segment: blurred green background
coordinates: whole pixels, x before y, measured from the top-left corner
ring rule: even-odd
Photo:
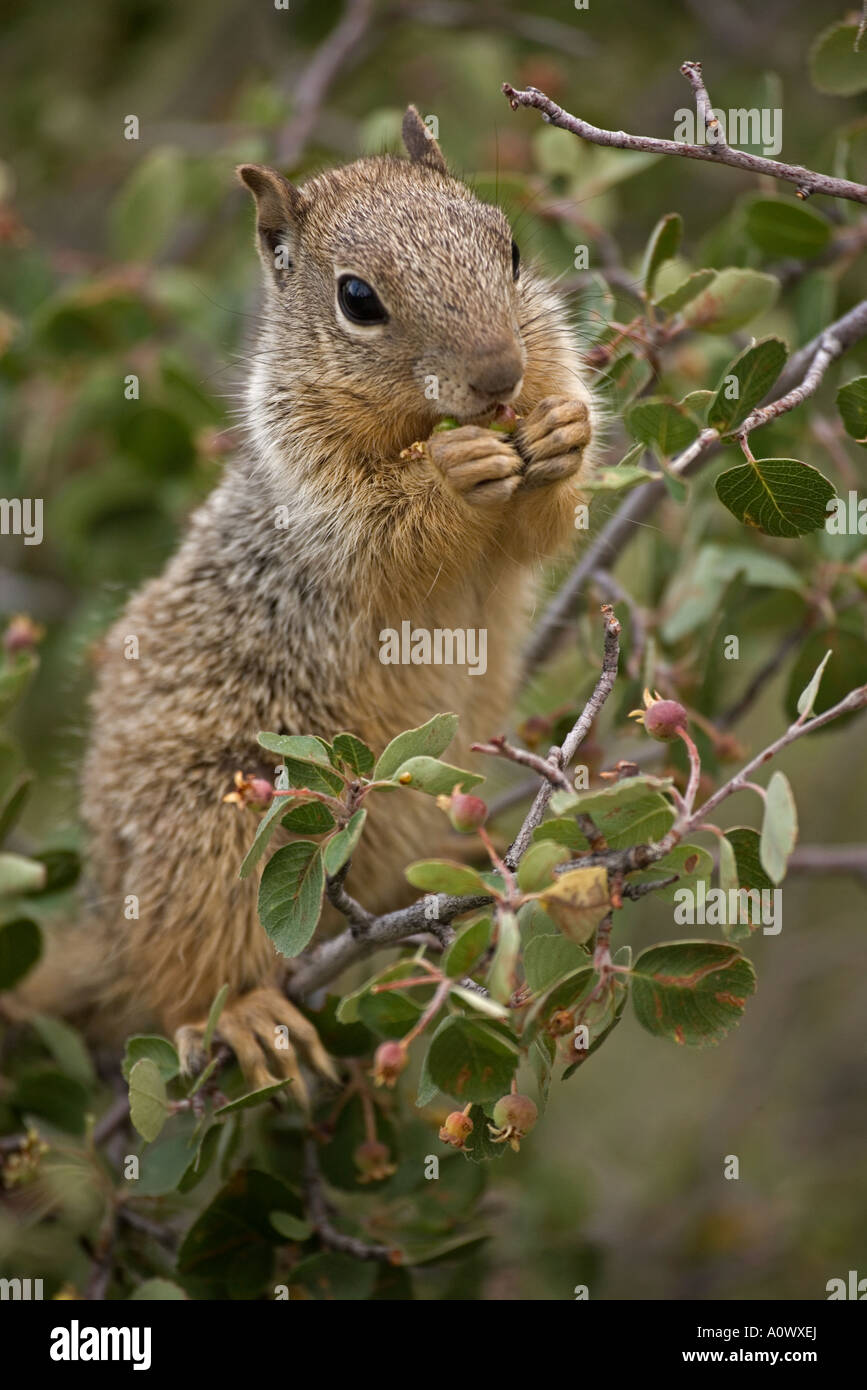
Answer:
[[[34,1],[3,7],[0,93],[0,494],[45,498],[45,542],[36,548],[0,538],[0,615],[25,610],[47,626],[41,671],[15,727],[40,778],[24,826],[44,844],[75,841],[76,785],[92,671],[91,645],[131,588],[163,565],[192,507],[218,479],[222,459],[238,444],[238,394],[255,329],[259,285],[248,196],[233,179],[239,160],[280,161],[295,176],[393,144],[406,103],[438,117],[440,142],[453,168],[514,210],[521,250],[569,280],[575,243],[587,241],[595,268],[617,247],[632,276],[656,219],[674,208],[685,218],[685,254],[694,266],[754,262],[737,225],[738,200],[758,186],[749,176],[677,159],[628,170],[619,152],[591,150],[545,129],[533,112],[510,113],[499,84],[536,85],[566,107],[605,127],[671,137],[675,110],[691,104],[679,63],[699,57],[716,106],[782,106],[785,159],[867,178],[864,101],[819,94],[807,80],[807,50],[818,31],[842,15],[838,0],[718,4],[592,0],[587,12],[566,4],[380,3],[303,132],[311,59],[345,13],[331,0],[276,9],[268,0],[93,0],[79,8]],[[800,877],[786,883],[783,935],[751,942],[760,988],[739,1029],[720,1049],[686,1053],[645,1036],[631,1016],[573,1082],[555,1086],[545,1122],[517,1159],[495,1165],[485,1207],[495,1237],[483,1256],[482,1298],[568,1299],[575,1284],[590,1283],[591,1298],[823,1298],[826,1281],[866,1262],[867,1215],[863,939],[865,884],[852,878]],[[802,842],[866,841],[863,724],[800,742],[783,763],[799,797]],[[862,257],[799,283],[768,326],[801,343],[867,291]],[[656,601],[680,553],[677,515],[668,512],[617,573],[645,602]],[[782,598],[744,643],[730,692],[736,695],[790,619]],[[648,900],[627,910],[621,940],[677,938],[668,907]],[[737,733],[752,748],[781,728],[785,670]],[[696,358],[687,344],[668,368],[683,390],[713,384],[706,371],[733,354]],[[556,680],[535,687],[536,708],[553,709],[574,680],[573,664],[559,665]],[[798,417],[799,456],[823,467],[824,449]],[[569,221],[544,210],[567,177],[574,206]],[[131,413],[123,393],[128,374],[140,377],[142,406]],[[858,214],[824,201],[822,211],[844,225]],[[723,1179],[725,1156],[739,1156],[740,1181]],[[624,452],[616,422],[611,423],[611,463]],[[127,116],[139,118],[140,139],[123,138]],[[844,450],[855,486],[864,467]],[[720,534],[747,543],[723,518]],[[740,805],[731,824],[756,810]],[[596,522],[616,504],[599,503]]]

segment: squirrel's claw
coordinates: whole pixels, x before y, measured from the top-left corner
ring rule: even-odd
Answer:
[[[591,423],[588,404],[580,398],[548,397],[540,402],[520,425],[515,437],[517,448],[527,463],[523,481],[525,487],[542,486],[562,480],[577,472],[581,465],[583,452],[591,437]]]
[[[312,1068],[336,1084],[339,1079],[333,1062],[323,1046],[314,1025],[276,988],[261,988],[228,1002],[220,1016],[217,1033],[232,1049],[251,1089],[257,1090],[286,1079],[292,1082],[291,1093],[305,1111],[309,1111],[309,1094],[300,1069],[295,1043],[301,1046]],[[201,1070],[206,1060],[202,1045],[205,1024],[184,1025],[176,1031],[175,1038],[183,1073],[192,1075]]]

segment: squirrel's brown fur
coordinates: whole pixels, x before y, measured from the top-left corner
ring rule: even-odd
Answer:
[[[236,770],[253,771],[269,758],[255,742],[260,730],[322,735],[352,730],[379,752],[394,734],[449,709],[461,715],[460,735],[447,758],[466,762],[470,743],[505,727],[537,564],[573,537],[577,471],[590,433],[591,404],[562,307],[548,285],[524,269],[513,281],[511,232],[504,215],[449,175],[438,148],[411,107],[404,124],[410,159],[371,157],[317,176],[299,188],[257,165],[238,171],[257,199],[260,249],[267,273],[264,321],[247,394],[250,449],[193,517],[187,537],[163,574],[137,593],[105,639],[84,778],[84,806],[96,892],[85,934],[91,949],[79,968],[69,946],[63,969],[70,1000],[86,996],[106,1032],[199,1025],[224,981],[232,991],[219,1027],[255,1085],[282,1071],[299,1078],[292,1050],[267,1058],[262,1049],[282,1022],[322,1071],[329,1066],[313,1031],[281,993],[282,966],[257,918],[257,877],[239,882],[237,870],[255,831],[254,816],[221,803]],[[429,797],[409,791],[376,800],[346,886],[375,913],[406,901],[405,864],[429,855],[447,824]],[[487,629],[487,672],[481,676],[453,666],[381,665],[379,633],[407,619],[418,629]],[[390,316],[382,326],[348,324],[336,303],[335,280],[349,272],[373,286]],[[440,417],[480,421],[497,402],[512,401],[523,420],[515,442],[475,423],[428,438]],[[401,458],[408,445],[429,439],[425,457]],[[138,638],[138,660],[124,656],[129,636]],[[189,1053],[198,1034],[189,1027],[180,1035]],[[438,400],[424,395],[430,378],[438,379]],[[138,918],[129,919],[131,894],[138,900]]]

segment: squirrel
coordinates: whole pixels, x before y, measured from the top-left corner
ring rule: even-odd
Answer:
[[[295,185],[264,165],[244,164],[237,174],[253,195],[265,287],[263,323],[246,392],[248,452],[229,466],[164,571],[133,596],[102,644],[82,786],[94,898],[88,921],[69,935],[54,973],[72,1010],[84,1004],[108,1040],[155,1027],[176,1037],[184,1068],[196,1069],[210,1004],[225,982],[231,988],[217,1027],[254,1089],[290,1076],[302,1105],[307,1095],[296,1049],[316,1071],[334,1078],[334,1067],[313,1026],[285,994],[287,963],[278,957],[257,916],[258,875],[240,882],[237,871],[252,839],[252,818],[222,803],[235,771],[268,767],[258,731],[322,735],[351,730],[378,752],[399,731],[449,709],[460,714],[456,758],[507,721],[540,561],[559,552],[574,534],[582,464],[594,430],[594,407],[562,303],[548,282],[523,265],[506,216],[454,176],[414,106],[402,120],[408,156],[368,156]],[[407,791],[399,814],[375,804],[346,888],[375,914],[412,900],[402,872],[411,859],[427,857],[445,822],[430,797]],[[471,673],[454,666],[382,664],[379,634],[406,621],[425,629],[487,630],[487,669]],[[513,436],[487,427],[497,410],[512,405],[520,420]],[[268,1047],[282,1025],[292,1045]],[[125,656],[128,637],[138,638],[138,659]],[[458,427],[436,431],[446,416]]]

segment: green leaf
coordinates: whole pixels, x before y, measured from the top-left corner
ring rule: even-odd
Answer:
[[[0,719],[4,719],[19,701],[38,665],[38,660],[33,653],[19,653],[15,659],[0,669]]]
[[[9,990],[19,983],[39,959],[42,953],[42,934],[36,923],[26,918],[16,918],[0,925],[0,991]]]
[[[272,1275],[274,1250],[284,1240],[271,1223],[271,1213],[284,1210],[302,1219],[303,1213],[299,1200],[279,1181],[268,1174],[250,1169],[240,1169],[199,1216],[187,1232],[178,1255],[177,1269],[188,1291],[197,1298],[238,1300],[260,1298],[265,1292]]]
[[[32,777],[26,774],[19,778],[0,806],[0,843],[2,843],[19,818],[29,797],[33,781]]]
[[[472,1162],[479,1163],[503,1158],[509,1146],[504,1143],[494,1143],[490,1135],[488,1117],[480,1105],[474,1103],[468,1115],[473,1124],[473,1131],[465,1142],[465,1154]]]
[[[502,1004],[508,1003],[517,985],[517,966],[521,945],[521,937],[516,914],[510,910],[500,907],[496,917],[496,946],[492,963],[488,976],[488,987],[492,998]]]
[[[374,755],[371,749],[353,734],[349,733],[340,733],[335,738],[332,745],[333,751],[350,770],[358,777],[367,778],[372,773],[375,762]]]
[[[111,212],[111,230],[114,253],[120,260],[150,262],[166,244],[181,215],[185,191],[184,155],[178,150],[167,146],[153,150],[142,158],[123,187]]]
[[[761,459],[745,462],[718,475],[715,485],[717,495],[730,512],[740,521],[771,537],[794,538],[825,527],[828,503],[836,496],[834,486],[816,469],[800,461],[789,459]]]
[[[487,948],[492,928],[492,920],[490,916],[485,916],[476,921],[470,923],[461,930],[444,955],[442,966],[444,974],[451,978],[461,978],[470,974],[473,968]]]
[[[656,277],[661,265],[675,257],[681,242],[683,230],[683,221],[678,213],[668,213],[658,222],[652,234],[645,253],[642,275],[645,290],[648,296],[652,296]]]
[[[169,1110],[165,1082],[156,1063],[143,1056],[131,1069],[129,1077],[130,1120],[137,1131],[148,1143],[156,1139],[168,1118]]]
[[[206,1056],[209,1053],[213,1037],[229,993],[229,983],[224,983],[215,997],[210,1007],[202,1042],[202,1048]]]
[[[321,848],[310,841],[300,840],[279,849],[267,863],[259,888],[258,909],[262,925],[280,954],[289,957],[297,956],[307,945],[316,929],[320,915],[325,878]]]
[[[745,889],[763,891],[773,889],[774,885],[762,866],[759,852],[760,840],[759,833],[750,827],[735,827],[726,831],[725,835],[735,855],[738,886]]]
[[[322,741],[311,736],[294,736],[259,733],[258,738],[259,745],[282,756],[288,777],[288,785],[334,795],[343,791],[344,779],[331,765],[326,745]]]
[[[156,1277],[147,1280],[140,1284],[129,1297],[129,1301],[157,1301],[186,1300],[186,1294],[177,1284],[162,1278]]]
[[[310,1238],[313,1232],[313,1227],[308,1221],[300,1219],[290,1213],[279,1211],[270,1213],[270,1220],[272,1225],[277,1232],[288,1240],[298,1242],[303,1242]]]
[[[745,350],[727,367],[707,414],[707,424],[724,435],[743,421],[768,393],[782,370],[787,358],[787,349],[781,340],[769,336]]]
[[[687,305],[683,316],[686,323],[692,328],[719,334],[733,332],[772,307],[778,296],[780,287],[778,279],[768,274],[741,267],[728,267],[716,273],[713,280]]]
[[[511,1017],[510,1011],[504,1005],[499,1003],[492,997],[456,984],[452,988],[450,994],[453,999],[458,999],[471,1008],[492,1018],[505,1021],[510,1021]]]
[[[371,1031],[382,1037],[394,1039],[402,1038],[418,1021],[432,991],[432,985],[428,987],[419,986],[415,988],[412,995],[408,992],[400,990],[389,990],[378,994],[369,989],[360,995],[357,1006],[359,1018]],[[389,971],[389,978],[398,979],[407,974],[407,962],[403,962],[402,969]],[[381,975],[380,980],[386,982]]]
[[[311,801],[294,806],[283,818],[281,822],[282,826],[294,834],[323,834],[334,828],[336,824],[335,817],[328,808],[318,801]]]
[[[427,893],[447,893],[459,895],[482,894],[488,895],[490,890],[484,880],[478,872],[469,866],[451,861],[439,860],[413,862],[405,871],[406,878],[414,886]]]
[[[631,434],[663,457],[671,457],[683,449],[695,439],[699,431],[699,424],[683,407],[670,400],[662,398],[646,398],[633,405],[627,412],[625,422]]]
[[[706,625],[716,612],[721,595],[738,573],[742,573],[747,583],[754,587],[780,588],[799,593],[803,592],[803,582],[795,570],[786,562],[775,556],[742,546],[704,545],[693,561],[682,569],[666,595],[665,604],[666,617],[662,629],[662,636],[667,643],[672,643]]]
[[[711,390],[697,389],[684,396],[679,404],[689,411],[701,421],[706,421],[709,407],[715,393]]]
[[[757,198],[750,203],[746,215],[745,228],[748,236],[767,255],[800,258],[811,258],[820,254],[830,240],[832,232],[831,223],[820,213],[804,204],[781,198]]]
[[[674,811],[670,802],[661,792],[671,784],[667,779],[637,776],[624,779],[599,791],[589,791],[571,797],[567,810],[590,815],[611,849],[621,849],[650,840],[658,840],[668,831],[674,819]]]
[[[312,1300],[321,1301],[368,1301],[377,1279],[377,1266],[374,1261],[361,1262],[349,1256],[327,1252],[313,1255],[300,1262],[291,1272],[291,1283],[305,1289]]]
[[[620,414],[627,403],[635,398],[644,388],[652,378],[653,372],[651,367],[644,357],[638,357],[632,353],[626,353],[615,361],[598,383],[600,390],[606,393],[606,402],[614,413]]]
[[[867,448],[867,375],[854,379],[840,388],[837,394],[837,405],[847,433],[862,447]]]
[[[231,1101],[215,1110],[214,1113],[215,1117],[222,1116],[239,1111],[258,1107],[260,1105],[271,1100],[275,1095],[288,1093],[287,1089],[291,1084],[291,1080],[287,1079],[265,1086]]]
[[[180,1064],[176,1049],[167,1039],[156,1035],[136,1035],[127,1040],[125,1055],[121,1064],[121,1071],[125,1080],[130,1081],[132,1068],[139,1060],[146,1059],[152,1061],[159,1071],[164,1081],[169,1081],[179,1074]]]
[[[363,831],[368,811],[362,807],[354,813],[345,827],[330,839],[325,845],[323,851],[323,861],[325,873],[330,876],[336,875],[353,853]]]
[[[599,1049],[622,1018],[629,995],[627,977],[619,973],[615,979],[612,991],[608,992],[599,1000],[590,1005],[582,1021],[588,1028],[588,1047],[580,1048],[572,1047],[576,1058],[563,1072],[561,1080],[565,1081]],[[614,956],[615,964],[629,964],[625,957],[619,950]]]
[[[728,944],[700,941],[680,941],[651,948],[641,953],[631,971],[633,1002],[637,1018],[643,1027],[656,1036],[667,1037],[681,1044],[701,1046],[720,1041],[739,1020],[748,996],[755,991],[755,974],[752,964],[734,947]]]
[[[740,889],[737,860],[733,844],[726,835],[719,840],[719,886],[726,895]],[[723,933],[728,940],[734,943],[752,935],[749,920],[741,921],[743,913],[739,911],[731,917],[727,911],[722,927]]]
[[[517,1044],[510,1042],[491,1024],[466,1018],[452,1018],[434,1035],[428,1052],[427,1065],[433,1084],[440,1090],[457,1098],[464,1104],[471,1100],[481,1103],[498,1099],[507,1092],[518,1062]]]
[[[253,841],[241,865],[239,872],[239,878],[243,879],[247,878],[262,856],[274,832],[277,828],[277,820],[285,810],[287,802],[284,797],[275,797],[270,806],[259,821]]]
[[[604,468],[596,470],[591,478],[585,482],[582,478],[582,492],[590,493],[601,492],[615,492],[627,490],[644,482],[656,479],[658,475],[650,470],[630,464],[626,460],[636,454],[643,454],[645,450],[644,444],[639,444],[614,468]]]
[[[849,22],[838,22],[822,31],[812,45],[809,56],[810,74],[813,84],[820,92],[838,96],[851,96],[867,89],[867,52],[863,44],[856,49],[859,27],[858,20]]]
[[[716,271],[709,269],[701,269],[693,273],[684,281],[673,290],[660,298],[656,303],[656,308],[666,315],[672,315],[682,309],[713,281],[716,275]]]
[[[586,851],[589,847],[589,843],[573,819],[558,817],[544,822],[533,831],[533,842],[553,841],[560,845],[565,846],[576,853]],[[532,851],[528,850],[521,862],[522,866]]]
[[[596,273],[587,278],[578,297],[575,329],[577,338],[586,346],[598,340],[604,336],[614,312],[615,304],[614,296],[604,278]]]
[[[529,941],[524,951],[523,962],[526,982],[534,994],[550,989],[558,980],[588,966],[588,953],[584,948],[560,935],[538,936]]]
[[[477,775],[452,766],[429,756],[414,756],[398,766],[391,780],[430,795],[450,795],[457,785],[464,791],[485,780],[483,776]]]
[[[775,771],[770,780],[766,793],[760,844],[760,855],[762,866],[775,884],[779,884],[785,877],[788,860],[797,840],[797,812],[793,794],[788,780],[782,772]]]
[[[45,1046],[51,1053],[61,1070],[85,1086],[92,1086],[96,1079],[94,1068],[90,1055],[79,1033],[63,1020],[45,1015],[37,1015],[31,1020],[34,1028]]]
[[[740,886],[736,857],[732,843],[725,835],[718,840],[719,852],[719,885],[726,894],[732,890],[738,890]]]
[[[374,771],[374,780],[393,779],[398,770],[410,759],[423,756],[428,759],[436,759],[445,751],[457,731],[459,719],[455,713],[437,714],[424,725],[399,734],[389,743],[377,762]]]
[[[0,852],[0,897],[38,892],[44,887],[46,880],[46,871],[44,865],[18,854],[9,852]]]
[[[808,719],[813,716],[815,703],[819,690],[826,665],[832,654],[832,649],[828,649],[806,686],[797,699],[797,715]]]
[[[86,1114],[92,1103],[90,1090],[63,1072],[39,1066],[18,1071],[15,1088],[8,1098],[9,1105],[22,1115],[36,1114],[66,1132],[81,1136],[85,1131]],[[92,1168],[88,1176],[92,1182]]]
[[[554,866],[564,863],[574,856],[566,843],[558,843],[554,835],[543,838],[541,837],[524,854],[518,867],[517,876],[518,888],[524,893],[531,893],[541,890],[553,882],[554,877],[553,872]],[[574,822],[564,822],[575,830],[578,837],[583,840]],[[548,822],[549,827],[556,822]]]
[[[677,882],[659,890],[656,896],[664,900],[673,899],[675,893],[685,887],[695,888],[699,880],[709,881],[713,868],[713,857],[701,846],[686,843],[678,845],[663,858],[648,868],[630,875],[629,883],[646,883],[658,881],[674,874],[678,875]]]
[[[862,635],[844,628],[826,628],[808,636],[801,647],[790,676],[785,698],[785,706],[788,717],[793,721],[800,712],[798,702],[802,691],[829,649],[833,656],[824,673],[820,689],[814,697],[814,712],[819,715],[841,701],[852,689],[864,684],[867,679],[867,642]],[[857,711],[842,716],[817,730],[811,737],[837,731],[860,716]]]

